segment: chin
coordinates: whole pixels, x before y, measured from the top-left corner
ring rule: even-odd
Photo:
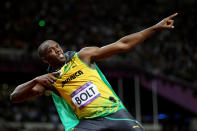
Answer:
[[[66,58],[63,58],[58,60],[63,63],[66,61]]]

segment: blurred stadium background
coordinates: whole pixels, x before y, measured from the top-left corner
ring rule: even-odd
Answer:
[[[23,103],[17,104],[11,103],[9,99],[10,94],[16,86],[46,72],[47,65],[43,64],[38,57],[37,52],[37,48],[41,42],[47,39],[55,40],[61,44],[64,50],[75,50],[79,51],[83,46],[102,46],[111,43],[128,34],[136,32],[148,27],[158,22],[163,18],[178,11],[179,15],[175,19],[175,29],[170,31],[163,31],[156,34],[131,51],[113,57],[99,64],[101,69],[109,81],[116,92],[124,102],[130,113],[138,119],[144,126],[147,131],[197,131],[197,47],[196,43],[197,39],[196,27],[197,19],[197,0],[174,0],[170,1],[166,0],[100,0],[58,0],[54,1],[44,0],[40,1],[36,0],[2,0],[0,3],[0,68],[1,75],[0,84],[0,131],[55,131],[64,130],[62,126],[52,100],[49,92],[45,95]]]

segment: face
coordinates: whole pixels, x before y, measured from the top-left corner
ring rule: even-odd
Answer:
[[[48,42],[46,46],[44,47],[44,51],[45,57],[44,55],[44,60],[51,65],[58,64],[65,63],[66,58],[65,57],[62,49],[57,42],[53,41],[49,41],[51,42]]]

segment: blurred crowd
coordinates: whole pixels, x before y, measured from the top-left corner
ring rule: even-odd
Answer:
[[[45,96],[38,98],[35,100],[30,101],[19,104],[14,104],[10,102],[6,103],[5,102],[1,102],[3,105],[2,106],[7,109],[5,114],[2,107],[1,110],[1,115],[4,119],[6,121],[24,122],[28,121],[29,122],[49,122],[58,123],[59,121],[59,117],[56,110],[55,105],[54,106],[52,99],[51,101],[51,97],[43,97]]]
[[[29,0],[27,1],[7,0],[5,1],[1,1],[0,16],[1,21],[0,22],[1,26],[0,35],[1,62],[18,61],[20,62],[25,60],[29,61],[29,59],[37,60],[37,48],[41,42],[47,39],[51,39],[55,40],[61,44],[65,50],[78,50],[85,46],[102,46],[111,43],[128,34],[136,32],[146,28],[158,22],[167,16],[175,12],[179,12],[179,16],[175,19],[175,29],[172,31],[162,31],[144,42],[143,44],[138,46],[130,52],[113,58],[117,61],[120,56],[120,64],[127,63],[127,65],[132,65],[152,71],[154,73],[159,73],[173,76],[193,82],[196,82],[197,53],[195,40],[196,41],[195,27],[197,10],[195,10],[196,1],[173,1],[153,0],[147,1],[143,0],[137,1],[123,0],[84,0],[83,2],[79,0],[69,0],[47,1],[49,0],[37,1]],[[40,24],[41,21],[45,23]]]
[[[20,126],[19,124],[17,128],[16,127],[12,127],[8,122],[13,122],[21,124],[24,124],[25,122],[40,123],[52,123],[54,127],[50,128],[54,131],[56,130],[58,131],[60,128],[60,126],[59,126],[61,123],[57,112],[54,104],[51,97],[42,96],[32,100],[22,103],[18,104],[14,104],[9,101],[6,101],[5,99],[2,101],[0,101],[1,102],[0,115],[0,126],[1,130],[10,131],[17,131],[21,130],[22,131],[26,131],[24,125]],[[33,131],[37,130],[40,128],[35,126],[34,127],[32,130]],[[43,130],[48,130],[46,129],[42,129],[45,127],[44,126],[40,129]]]
[[[7,100],[0,100],[0,127],[2,131],[55,131],[63,131],[62,125],[51,96],[46,95],[48,96],[41,96],[23,103],[14,104]],[[190,115],[180,114],[178,112],[174,114],[168,113],[170,114],[158,114],[158,117],[159,123],[162,127],[162,131],[188,131],[191,120],[192,117]],[[143,114],[142,117],[142,122],[144,125],[153,123],[153,115],[151,114]],[[43,124],[43,125],[43,127],[36,126],[36,124],[31,128],[25,127],[25,123],[38,123]],[[46,128],[46,126],[44,126],[45,123],[49,123],[53,125],[51,128]],[[18,125],[15,127],[8,122],[13,122]]]
[[[102,46],[114,42],[124,36],[136,32],[140,31],[155,24],[172,13],[178,12],[180,14],[175,19],[175,29],[170,31],[163,31],[156,34],[131,51],[107,60],[105,64],[108,66],[115,66],[120,67],[119,65],[130,67],[135,66],[156,74],[162,74],[197,83],[197,51],[195,27],[197,22],[196,16],[197,12],[196,8],[197,2],[194,0],[176,0],[172,1],[162,0],[133,0],[135,1],[127,0],[60,0],[54,1],[44,0],[40,1],[30,0],[6,0],[0,2],[0,71],[4,70],[8,66],[12,65],[12,68],[17,68],[20,66],[27,66],[27,63],[36,69],[38,60],[37,49],[40,43],[47,39],[55,40],[61,44],[64,50],[78,50],[86,46]],[[42,97],[35,100],[20,104],[11,104],[9,100],[0,100],[0,118],[4,118],[4,121],[9,121],[22,122],[26,121],[35,122],[52,122],[56,124],[60,122],[59,118],[53,103],[50,97]],[[33,71],[31,69],[25,71]]]

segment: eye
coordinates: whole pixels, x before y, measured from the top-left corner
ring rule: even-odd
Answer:
[[[49,49],[48,52],[49,53],[53,52],[53,49]]]

